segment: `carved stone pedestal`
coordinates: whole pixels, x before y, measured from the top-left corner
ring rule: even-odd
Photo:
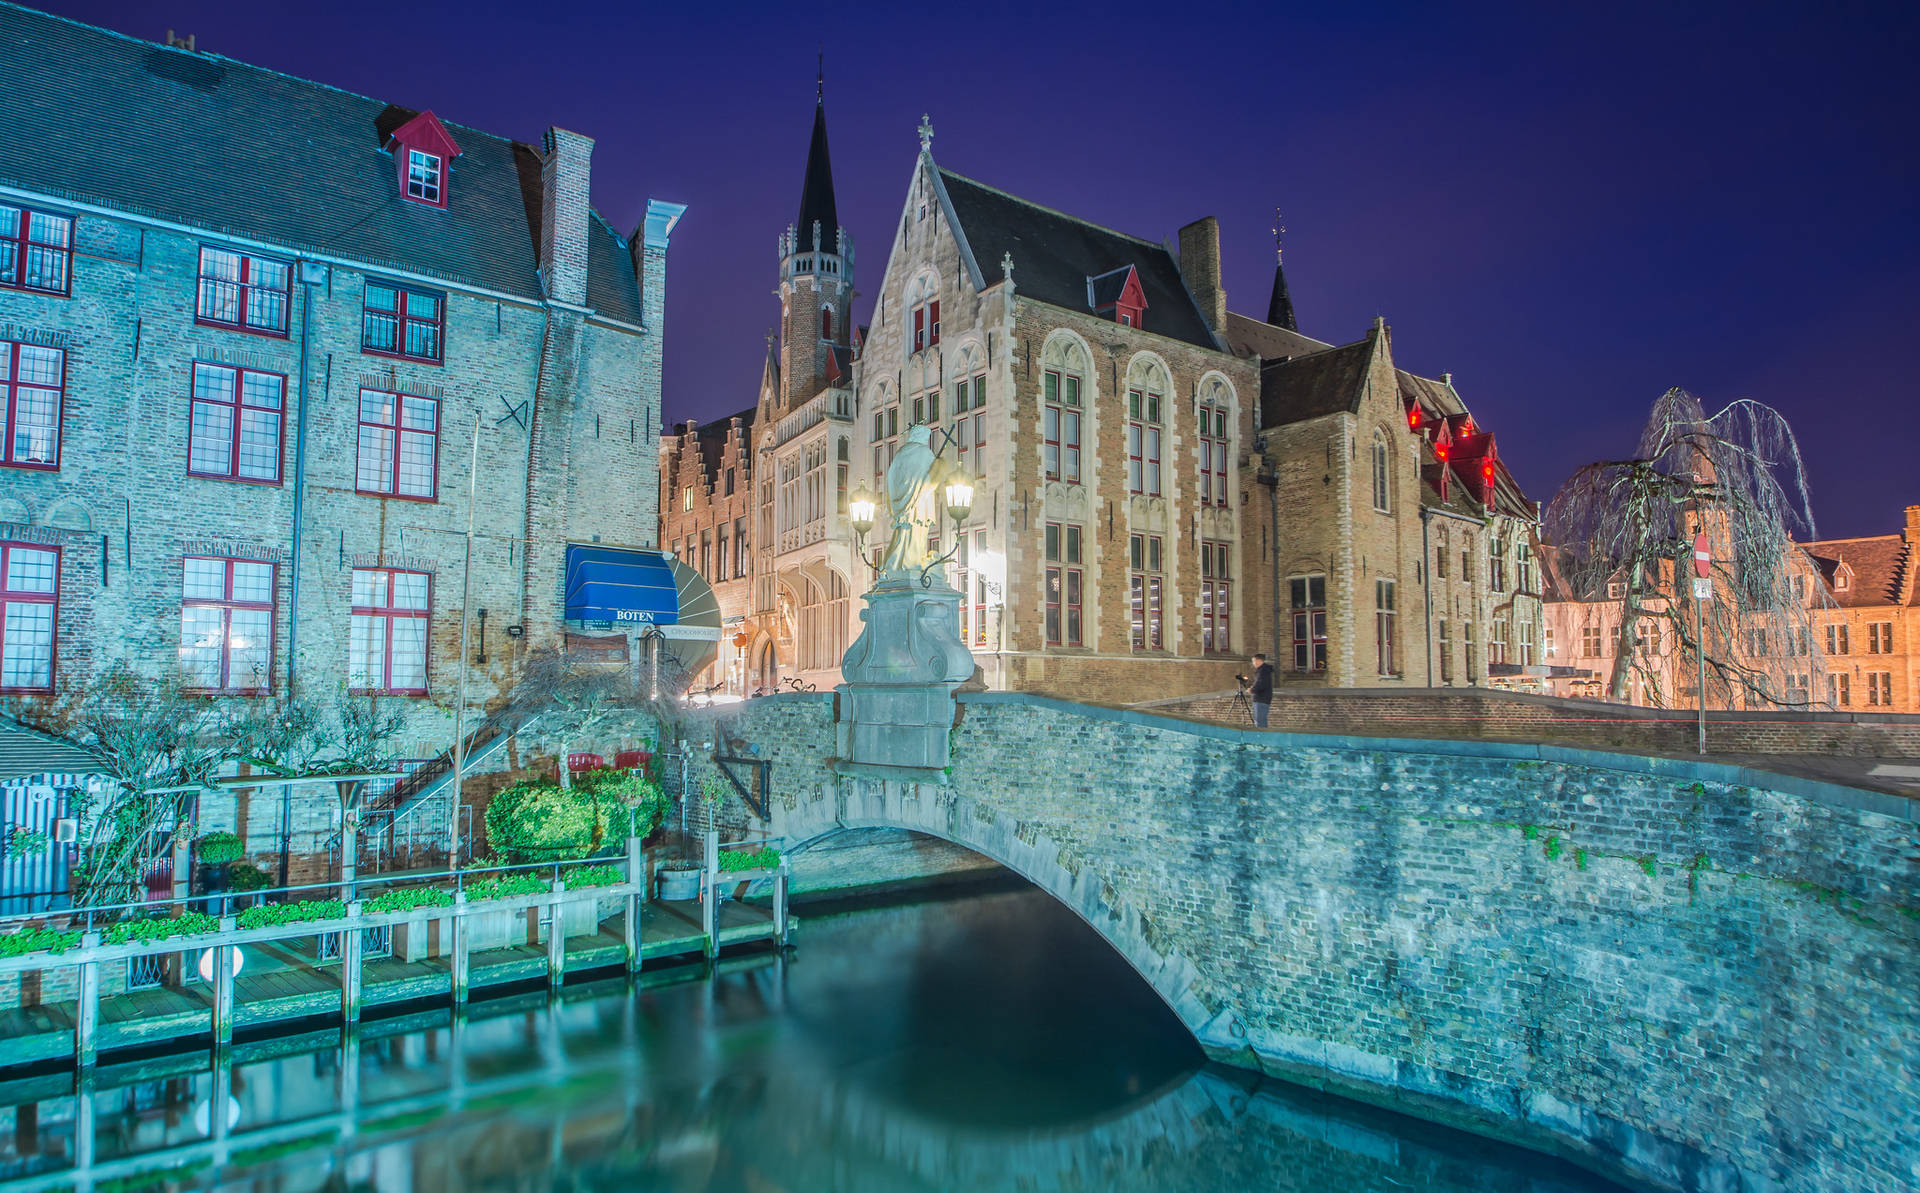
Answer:
[[[923,589],[915,574],[904,577],[888,576],[864,597],[863,632],[844,656],[838,731],[839,759],[843,768],[857,772],[918,778],[943,771],[950,761],[950,732],[954,719],[953,689],[973,675],[973,657],[958,636],[957,615],[961,594],[942,584]]]

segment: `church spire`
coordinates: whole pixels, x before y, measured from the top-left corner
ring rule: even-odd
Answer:
[[[1276,262],[1274,279],[1266,321],[1270,325],[1281,327],[1287,330],[1297,332],[1298,327],[1285,276],[1283,262],[1283,238],[1286,230],[1284,224],[1280,222],[1280,212],[1276,210],[1276,222],[1272,230],[1276,247]]]
[[[817,81],[817,103],[803,185],[803,191],[797,228],[800,250],[835,252],[839,227],[831,170],[824,107],[823,63]],[[820,242],[814,242],[816,223]]]

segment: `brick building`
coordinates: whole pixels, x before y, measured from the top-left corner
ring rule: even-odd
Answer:
[[[1902,533],[1806,543],[1795,547],[1789,582],[1806,611],[1804,623],[1783,630],[1748,622],[1730,650],[1778,699],[1746,691],[1734,692],[1710,675],[1706,700],[1710,709],[1808,708],[1831,711],[1920,712],[1920,660],[1915,657],[1920,631],[1920,506],[1907,506]],[[1556,667],[1555,694],[1607,699],[1607,684],[1622,647],[1623,585],[1613,580],[1604,591],[1574,594],[1550,567],[1547,618]],[[1636,666],[1628,678],[1627,703],[1682,709],[1698,708],[1696,657],[1663,620],[1676,586],[1668,566],[1644,601],[1656,617],[1644,619],[1635,635]]]
[[[750,670],[748,618],[753,609],[754,552],[751,525],[755,517],[752,442],[755,407],[702,426],[690,422],[661,438],[661,546],[700,573],[712,587],[721,610],[722,634],[715,661],[692,685],[697,692],[721,684],[716,693],[742,697],[767,680]]]
[[[412,713],[399,753],[430,758],[450,745],[450,708],[464,669],[475,710],[505,691],[524,652],[563,640],[568,551],[581,543],[640,549],[656,544],[660,353],[667,239],[683,208],[653,201],[641,226],[623,236],[589,206],[591,139],[556,127],[536,147],[207,53],[149,43],[11,6],[0,6],[0,40],[12,65],[11,96],[36,98],[0,135],[0,367],[9,433],[0,460],[0,548],[6,555],[0,694],[27,701],[68,691],[117,658],[222,698],[356,692],[394,698]],[[469,523],[473,528],[469,667],[461,668],[462,578]]]

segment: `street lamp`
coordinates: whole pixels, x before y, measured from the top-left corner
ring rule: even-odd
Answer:
[[[955,557],[961,544],[962,526],[971,514],[974,492],[974,487],[963,466],[950,460],[946,465],[946,479],[942,487],[945,509],[955,526],[954,546],[941,556],[929,561],[922,570],[921,581],[923,587],[931,587],[933,572]]]
[[[877,496],[863,485],[855,487],[849,496],[848,507],[849,520],[856,535],[856,552],[875,573],[880,569],[881,555],[878,548],[870,554],[864,545],[865,536],[873,529],[876,517],[878,502]]]

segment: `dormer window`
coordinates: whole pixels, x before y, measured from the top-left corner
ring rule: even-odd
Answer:
[[[442,204],[442,160],[439,156],[416,149],[407,149],[407,198],[438,206]]]
[[[427,206],[443,208],[447,206],[450,163],[462,153],[444,126],[430,110],[408,120],[393,130],[384,146],[395,158],[400,196],[407,201]]]
[[[1122,326],[1140,328],[1144,326],[1144,314],[1147,304],[1137,272],[1131,265],[1088,279],[1088,307],[1097,315],[1111,319]]]

